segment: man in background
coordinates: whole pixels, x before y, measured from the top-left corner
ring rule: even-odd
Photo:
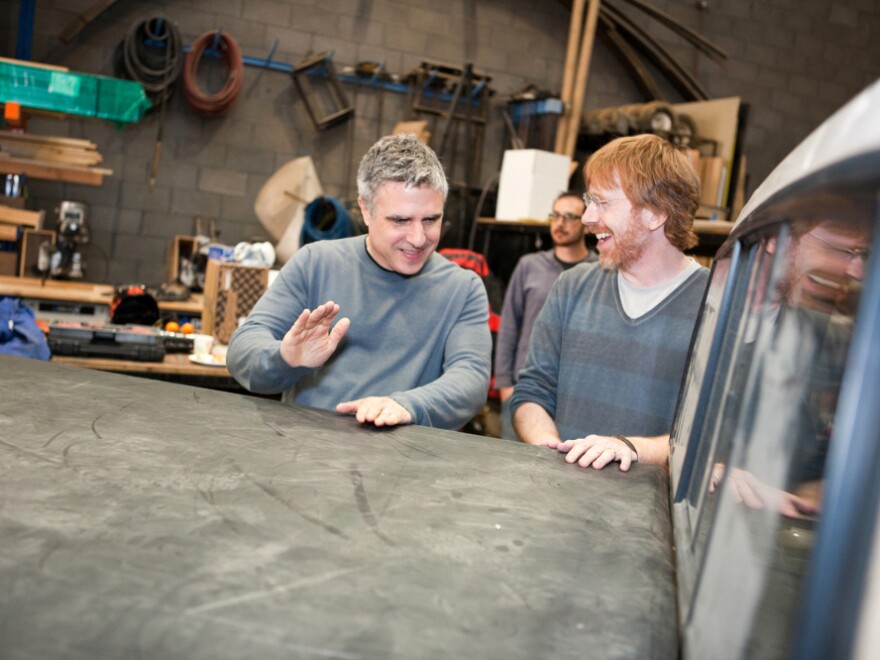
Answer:
[[[548,296],[552,285],[562,272],[582,262],[596,259],[596,255],[588,251],[585,241],[586,228],[581,221],[585,208],[581,195],[573,192],[563,192],[555,200],[549,217],[551,238],[554,245],[552,249],[525,255],[519,260],[513,272],[505,294],[495,356],[495,384],[501,398],[501,437],[510,440],[518,439],[513,427],[509,407],[509,399],[513,392],[518,373],[525,364],[533,324]]]
[[[409,423],[458,430],[484,405],[488,391],[491,355],[487,294],[479,277],[436,254],[448,186],[442,166],[433,151],[409,134],[381,138],[363,157],[357,175],[359,203],[369,233],[364,236],[310,243],[297,251],[231,339],[226,363],[233,376],[248,390],[260,393],[282,393],[283,401],[355,415],[357,421],[386,427]]]
[[[683,252],[697,243],[692,221],[699,204],[699,179],[685,156],[664,139],[650,134],[615,139],[590,157],[583,174],[588,185],[583,223],[596,236],[600,263],[582,264],[560,275],[535,323],[525,368],[520,374],[511,402],[515,427],[522,441],[554,448],[566,453],[566,461],[600,469],[615,460],[625,472],[635,460],[664,465],[668,458],[668,439],[691,338],[709,273]]]

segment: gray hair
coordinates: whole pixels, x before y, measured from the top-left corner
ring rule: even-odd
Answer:
[[[381,185],[388,181],[403,182],[409,186],[427,186],[442,193],[445,202],[448,191],[448,184],[442,165],[433,150],[422,143],[412,134],[386,136],[377,141],[365,154],[359,166],[357,176],[358,193],[369,209],[373,209],[376,194]]]

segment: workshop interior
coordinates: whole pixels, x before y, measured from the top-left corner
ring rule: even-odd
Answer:
[[[880,650],[880,555],[878,535],[880,442],[876,422],[879,261],[868,259],[880,238],[880,136],[860,108],[880,112],[880,9],[859,0],[747,3],[718,0],[354,0],[346,3],[291,0],[0,0],[0,312],[23,328],[0,365],[0,427],[32,442],[0,449],[0,539],[0,632],[0,657],[444,657],[871,658]],[[411,133],[438,155],[449,185],[437,252],[478,275],[486,289],[494,348],[507,287],[521,257],[553,247],[549,214],[560,192],[588,193],[583,169],[592,154],[620,136],[657,135],[687,156],[701,184],[690,256],[712,272],[675,417],[669,468],[637,465],[632,472],[572,470],[554,453],[501,439],[499,390],[491,382],[485,406],[457,433],[426,428],[366,429],[324,411],[290,409],[277,395],[251,394],[225,365],[229,342],[288,261],[305,245],[367,234],[356,183],[359,160],[379,137]],[[746,442],[747,414],[763,410],[756,383],[735,365],[756,335],[748,309],[757,283],[778,282],[781,259],[772,252],[791,238],[800,209],[817,189],[829,196],[870,200],[852,219],[870,227],[868,246],[838,257],[864,260],[860,305],[834,323],[852,332],[833,432],[841,434],[827,472],[827,508],[805,522],[738,516],[703,494],[713,465],[763,455]],[[749,591],[728,568],[772,555]],[[27,536],[45,511],[51,540]],[[753,409],[734,401],[738,382],[752,398]],[[731,426],[726,431],[701,420],[712,411]],[[838,614],[821,622],[821,603]]]

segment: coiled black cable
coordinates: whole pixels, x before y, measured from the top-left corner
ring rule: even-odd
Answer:
[[[155,107],[165,103],[174,91],[174,84],[180,76],[183,66],[183,46],[180,33],[176,24],[161,14],[155,14],[131,24],[124,39],[117,47],[115,57],[115,75],[139,82]]]

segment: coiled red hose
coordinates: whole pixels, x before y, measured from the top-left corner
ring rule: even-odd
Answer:
[[[183,69],[183,90],[186,100],[197,113],[205,117],[215,117],[225,113],[237,97],[242,87],[244,67],[241,50],[233,37],[228,34],[211,31],[203,34],[194,42],[186,56]],[[200,87],[197,78],[199,61],[206,50],[214,44],[216,38],[217,47],[227,67],[227,78],[225,84],[217,93],[209,95],[204,93]]]

